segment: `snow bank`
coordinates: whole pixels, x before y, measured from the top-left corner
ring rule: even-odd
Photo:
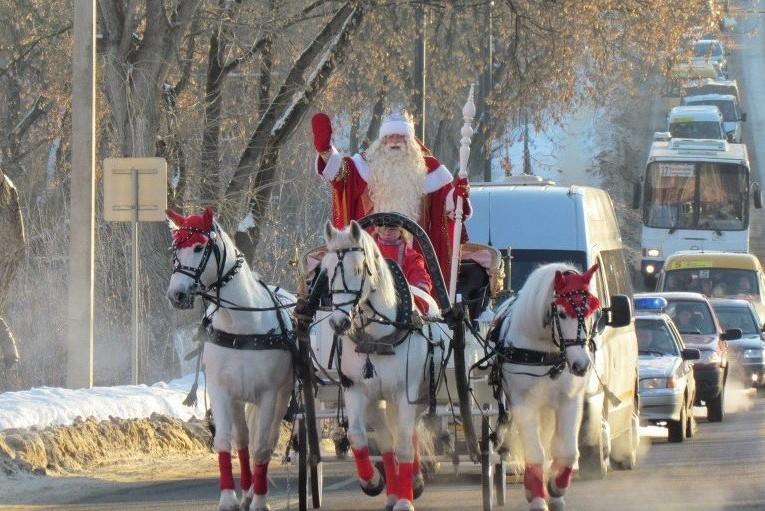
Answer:
[[[198,394],[199,401],[196,407],[184,406],[183,402],[193,382],[193,374],[167,383],[161,382],[150,386],[144,385],[133,385],[74,390],[59,388],[42,387],[20,392],[9,392],[0,394],[0,431],[11,428],[45,427],[55,425],[70,425],[79,417],[103,420],[115,417],[125,419],[146,418],[155,413],[180,419],[186,421],[194,417],[203,419],[205,411],[203,405],[204,380],[201,374]]]

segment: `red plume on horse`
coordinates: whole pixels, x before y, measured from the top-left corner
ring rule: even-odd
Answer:
[[[588,270],[583,273],[571,272],[556,272],[554,281],[555,299],[554,303],[559,306],[564,308],[567,314],[576,315],[577,309],[581,311],[585,317],[589,316],[595,311],[600,308],[600,302],[598,298],[590,293],[589,286],[594,273],[599,269],[599,263],[595,262]]]

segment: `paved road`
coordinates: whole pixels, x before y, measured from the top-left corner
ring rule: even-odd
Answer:
[[[667,444],[661,428],[647,428],[650,437],[643,439],[643,454],[637,469],[629,472],[612,472],[605,481],[575,481],[569,496],[569,509],[585,511],[621,511],[671,510],[716,511],[765,509],[765,397],[758,397],[753,390],[729,390],[727,402],[730,412],[723,423],[706,423],[699,408],[699,435],[683,444]],[[57,479],[45,478],[20,481],[13,498],[7,498],[9,487],[0,485],[0,509],[91,511],[105,509],[178,511],[213,510],[218,502],[213,455],[184,462],[156,464],[148,460],[139,460],[111,468],[108,474],[98,471],[87,477]],[[481,510],[477,471],[469,466],[459,479],[450,473],[451,467],[443,463],[440,473],[417,503],[419,511],[439,511],[446,509]],[[326,465],[324,509],[340,511],[369,511],[382,509],[382,497],[368,498],[360,493],[352,476],[352,462],[331,462]],[[294,468],[290,469],[290,479],[283,468],[278,470],[274,482],[272,509],[296,509]],[[498,509],[513,510],[526,509],[521,485],[513,483],[508,486],[508,504]],[[292,498],[286,499],[289,481]],[[187,473],[197,473],[189,479]]]

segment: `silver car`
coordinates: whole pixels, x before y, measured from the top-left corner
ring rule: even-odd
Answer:
[[[732,374],[738,376],[745,385],[755,386],[760,391],[765,390],[765,336],[756,312],[752,304],[748,301],[740,299],[712,299],[710,301],[723,328],[728,329],[741,329],[742,337],[736,340],[728,341],[729,358],[731,362]]]
[[[685,349],[680,335],[670,317],[662,312],[642,312],[638,311],[635,322],[639,348],[639,382],[640,416],[642,422],[666,426],[668,430],[668,442],[681,442],[695,434],[696,425],[692,410],[696,392],[696,385],[691,360],[699,360],[700,353],[698,349]]]

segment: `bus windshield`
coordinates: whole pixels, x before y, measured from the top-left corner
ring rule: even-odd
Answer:
[[[727,163],[705,162],[651,162],[646,171],[643,223],[648,227],[674,229],[715,230],[745,230],[748,225],[748,169],[740,165]]]

